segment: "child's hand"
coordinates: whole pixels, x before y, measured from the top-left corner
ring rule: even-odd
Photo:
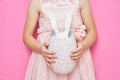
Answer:
[[[79,42],[78,45],[77,49],[75,49],[75,50],[71,52],[71,58],[76,61],[78,61],[80,58],[84,50],[84,48],[81,42]]]
[[[42,53],[45,60],[48,65],[51,66],[51,63],[54,63],[56,61],[54,60],[56,57],[55,52],[50,51],[47,49],[49,45],[48,43],[44,43],[42,47]]]

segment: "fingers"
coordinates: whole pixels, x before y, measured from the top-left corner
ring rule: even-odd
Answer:
[[[71,59],[77,61],[79,60],[82,55],[81,53],[77,53],[73,55],[71,55]]]
[[[71,58],[74,60],[78,60],[80,58],[80,54],[79,56],[73,57]]]
[[[50,59],[46,57],[45,60],[49,63],[55,63],[55,60],[54,59]]]
[[[48,58],[45,58],[45,60],[48,66],[51,67],[51,64],[56,62],[54,61],[56,60],[52,60]]]
[[[44,46],[43,45],[42,52],[44,53],[51,54],[51,55],[56,53],[52,51],[50,51]]]
[[[75,57],[80,55],[82,52],[81,50],[80,52],[79,52],[72,54],[71,53],[71,57]]]
[[[55,52],[47,50],[48,49],[44,49],[43,53],[49,54],[50,55],[54,55],[55,53]]]
[[[82,48],[80,47],[78,47],[78,48],[73,51],[72,51],[71,55],[71,59],[77,61],[79,60],[83,52]]]
[[[53,55],[45,53],[43,53],[44,58],[47,64],[47,65],[51,67],[51,64],[54,63],[55,63],[55,58],[56,58],[55,54]]]
[[[44,58],[48,66],[51,66],[52,63],[55,63],[55,58],[57,58],[57,55],[56,57],[55,52],[51,51],[50,51],[46,48],[50,45],[48,43],[44,43],[43,45],[42,52]]]
[[[47,65],[50,67],[51,67],[51,63],[50,63],[46,61]]]
[[[71,52],[73,54],[78,52],[82,49],[79,47],[77,48]]]
[[[50,45],[49,44],[45,42],[43,48],[42,47],[42,52],[49,55],[54,55],[55,53],[56,52],[50,51],[48,50],[46,46]]]
[[[74,56],[74,54],[77,55],[76,53],[79,53],[83,51],[83,47],[80,42],[79,44],[78,42],[78,48],[77,48],[71,52]]]
[[[47,53],[43,53],[44,58],[46,62],[48,65],[49,66],[51,67],[51,64],[54,63],[55,63],[55,58],[57,58],[55,54],[51,54],[53,55]]]
[[[56,62],[55,61],[54,59],[51,59],[47,57],[45,57],[45,60],[48,66],[51,67],[51,64]]]
[[[50,51],[45,48],[44,47],[43,56],[48,58],[51,59],[57,58],[57,57],[54,52]]]
[[[56,55],[52,55],[44,53],[43,52],[43,56],[51,59],[57,58],[57,56]]]
[[[44,46],[48,47],[50,45],[46,42],[45,41]]]

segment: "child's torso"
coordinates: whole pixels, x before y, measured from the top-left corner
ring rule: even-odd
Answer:
[[[48,14],[50,10],[52,13],[53,13],[57,23],[58,27],[60,30],[64,30],[64,25],[66,12],[71,9],[72,11],[72,18],[73,16],[71,26],[73,28],[77,28],[81,26],[82,25],[82,21],[80,13],[80,9],[79,0],[50,0],[44,1],[46,0],[41,0],[40,3],[41,3],[40,6],[41,10],[40,11],[39,22],[39,26],[38,33],[51,32],[52,30],[49,18],[49,14]]]

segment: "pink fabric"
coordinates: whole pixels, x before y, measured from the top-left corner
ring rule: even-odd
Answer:
[[[49,19],[48,12],[51,11],[53,12],[57,22],[60,30],[64,30],[64,20],[65,14],[68,9],[70,9],[72,10],[73,18],[71,26],[71,28],[74,32],[76,37],[78,37],[80,39],[84,38],[86,34],[85,29],[86,31],[86,27],[82,24],[82,20],[79,11],[80,11],[79,4],[79,0],[75,0],[71,1],[67,0],[63,3],[58,1],[57,3],[55,0],[49,0],[47,1],[41,1],[41,13],[39,19],[39,28],[37,32],[38,34],[37,40],[41,43],[46,42],[44,41],[50,42],[48,41],[51,30],[52,32],[51,25]],[[95,80],[94,66],[92,60],[90,49],[87,49],[83,54],[82,56],[75,67],[74,71],[72,73],[65,75],[60,75],[53,72],[50,67],[48,67],[43,57],[40,53],[37,53],[33,51],[31,56],[29,62],[25,78],[25,80]]]

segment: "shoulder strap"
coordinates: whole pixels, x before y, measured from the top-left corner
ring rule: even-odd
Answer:
[[[59,32],[57,28],[57,24],[55,18],[52,13],[53,12],[49,12],[49,14],[51,25],[52,29],[54,30],[55,34]]]
[[[72,17],[72,12],[69,10],[67,13],[66,17],[65,18],[65,31],[64,32],[68,35],[69,34],[69,30],[71,25]],[[52,13],[53,12],[49,12],[50,22],[51,22],[51,26],[55,33],[58,33],[59,32],[57,24],[55,18]]]
[[[65,20],[65,32],[68,36],[69,32],[71,26],[72,18],[72,13],[70,9],[67,13]]]

